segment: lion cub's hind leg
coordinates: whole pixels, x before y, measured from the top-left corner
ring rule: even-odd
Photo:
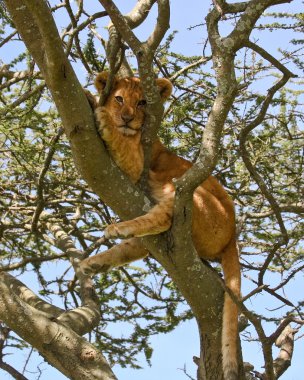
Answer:
[[[115,267],[118,267],[123,265],[145,257],[149,253],[144,246],[143,247],[138,239],[131,239],[123,241],[121,244],[116,245],[108,250],[104,252],[88,258],[82,261],[80,265],[80,269],[83,273],[87,275],[91,275],[102,272],[106,272]]]

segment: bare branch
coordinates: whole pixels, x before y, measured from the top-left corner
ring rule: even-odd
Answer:
[[[69,328],[64,324],[59,322],[50,315],[34,308],[19,298],[11,287],[12,278],[4,273],[0,273],[0,319],[10,328],[39,351],[44,358],[69,378],[77,378],[87,380],[116,380],[116,378],[102,354],[92,345]],[[13,314],[14,318],[10,318]]]
[[[221,16],[222,17],[223,17],[225,13],[224,9],[227,8],[227,4],[225,0],[213,0],[214,7]]]
[[[264,49],[256,44],[248,40],[244,42],[244,47],[248,47],[256,52],[266,60],[268,61],[275,67],[282,72],[282,73],[290,78],[295,78],[298,76],[294,74],[279,61]]]
[[[232,32],[226,37],[222,40],[222,44],[228,46],[235,51],[239,50],[248,40],[253,28],[257,21],[266,9],[271,6],[278,4],[289,3],[293,0],[252,0],[245,3],[240,3],[242,8],[245,4],[244,11],[237,22]],[[235,7],[234,3],[230,9],[234,6]]]
[[[87,19],[80,24],[78,25],[75,24],[75,28],[74,26],[72,30],[73,31],[64,33],[63,35],[64,37],[66,33],[68,35],[71,37],[75,36],[77,34],[88,26],[96,20],[103,17],[107,16],[107,12],[103,11],[102,12],[98,12],[88,17],[87,18]]]
[[[14,31],[0,42],[0,49],[3,46],[9,41],[17,34],[17,30],[15,31]]]
[[[299,272],[304,270],[304,265],[301,265],[301,266],[294,268],[285,279],[280,280],[282,281],[275,287],[271,289],[274,291],[278,291],[277,290],[282,288]]]
[[[169,27],[170,15],[170,10],[169,1],[167,0],[159,0],[157,1],[158,5],[158,16],[155,28],[151,35],[149,37],[146,43],[149,50],[151,49],[151,53],[154,53],[157,48],[162,40],[165,34]]]
[[[142,24],[148,15],[152,7],[156,2],[158,0],[141,0],[136,3],[136,4],[132,10],[132,11],[125,15],[126,20],[127,20],[129,26],[133,29]]]
[[[24,375],[19,372],[13,367],[7,363],[2,360],[0,360],[0,368],[5,371],[13,377],[14,379],[19,380],[28,380]]]
[[[192,68],[196,67],[209,61],[213,58],[211,57],[203,57],[198,60],[184,67],[180,70],[176,72],[169,78],[171,82],[173,82],[180,76]]]
[[[286,204],[278,205],[278,207],[281,213],[289,213],[300,214],[298,215],[304,214],[304,204],[300,203],[298,204]],[[270,209],[270,210],[262,212],[256,213],[250,212],[246,212],[246,216],[250,218],[255,218],[259,219],[260,218],[264,218],[274,214],[274,210]]]
[[[274,368],[276,379],[277,379],[288,369],[291,364],[293,354],[294,344],[294,337],[298,330],[299,329],[294,329],[287,325],[281,333],[277,339],[275,344],[280,350],[278,357],[274,361]]]
[[[115,73],[118,72],[118,77],[129,77],[133,75],[132,71],[124,57],[125,47],[121,41],[121,36],[112,22],[111,22],[108,28],[109,32],[109,39],[106,50],[108,59],[110,66],[110,76],[106,87],[104,91],[105,95],[103,96],[106,97],[110,89],[111,82]],[[142,0],[137,2],[131,12],[124,16],[127,23],[130,28],[134,29],[144,21],[148,15],[151,8],[156,1],[157,0]],[[120,61],[117,65],[117,57],[120,56]],[[103,104],[103,98],[100,102],[100,104]]]
[[[54,153],[55,155],[56,149],[56,145],[62,135],[64,131],[61,127],[58,131],[57,133],[52,139],[50,143],[50,147],[45,161],[44,166],[41,171],[38,178],[37,189],[37,206],[34,214],[32,220],[32,232],[35,232],[37,229],[37,225],[39,218],[40,215],[43,210],[44,206],[44,178],[48,170],[52,160]]]
[[[38,93],[40,93],[44,90],[46,86],[44,82],[35,87],[33,89],[26,92],[17,99],[12,103],[6,106],[5,109],[1,110],[0,115],[1,116],[5,115],[8,111],[11,111],[18,106],[23,103],[34,95]]]
[[[65,312],[65,310],[55,306],[47,302],[39,297],[33,292],[24,284],[19,280],[7,273],[0,275],[2,275],[6,282],[9,282],[11,289],[18,297],[18,298],[32,307],[38,310],[48,314],[56,318]]]
[[[100,317],[99,312],[99,307],[97,299],[91,278],[81,273],[78,269],[79,264],[85,257],[84,252],[76,248],[70,236],[68,236],[58,223],[52,222],[51,217],[48,213],[44,212],[41,216],[42,219],[46,220],[46,225],[53,235],[57,244],[58,248],[66,253],[70,259],[80,282],[83,303],[90,306],[96,315],[96,319]]]
[[[36,264],[54,260],[57,260],[63,258],[67,256],[65,252],[62,254],[50,255],[46,255],[42,257],[33,257],[25,258],[22,260],[18,262],[0,266],[0,271],[6,272],[18,269],[23,268],[28,264],[32,264],[36,263]]]
[[[24,71],[13,71],[9,70],[7,66],[5,65],[0,68],[0,79],[4,78],[8,79],[7,81],[0,85],[0,90],[1,90],[19,82],[21,80],[30,78],[33,79],[42,79],[41,74],[38,72]]]
[[[141,48],[141,43],[132,31],[132,30],[124,16],[120,12],[112,0],[99,0],[99,1],[110,16],[112,21],[119,33],[128,44],[134,52],[139,52]]]
[[[1,323],[0,324],[0,368],[2,369],[11,375],[14,379],[19,380],[27,380],[27,379],[23,374],[19,372],[13,367],[7,363],[3,362],[4,353],[3,351],[5,347],[5,342],[7,339],[9,335],[10,331],[10,329],[6,327]]]
[[[72,49],[73,39],[75,42],[75,46],[78,54],[84,66],[90,75],[91,73],[92,75],[92,71],[86,60],[84,55],[80,46],[80,40],[79,42],[78,31],[70,36],[70,39],[68,44],[67,51],[68,55],[70,52],[71,47]],[[78,19],[79,17],[75,16],[70,5],[70,4],[69,0],[65,0],[65,7],[71,20],[71,23],[74,30],[77,29],[77,25]]]
[[[25,1],[25,2],[33,17],[41,35],[45,49],[44,54],[45,52],[44,62],[46,59],[49,63],[62,61],[64,52],[63,53],[63,49],[58,49],[63,45],[55,25],[53,21],[51,13],[49,11],[47,3],[35,0],[33,1]],[[48,64],[46,75],[58,76],[57,67],[51,64]]]

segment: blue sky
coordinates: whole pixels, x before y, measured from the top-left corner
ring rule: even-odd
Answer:
[[[140,361],[144,369],[140,370],[122,369],[114,366],[114,370],[119,380],[163,380],[167,379],[186,380],[186,376],[181,369],[186,368],[190,375],[195,376],[196,367],[193,363],[192,357],[199,354],[199,344],[197,330],[195,321],[189,321],[182,324],[172,333],[152,337],[151,342],[154,349],[152,360],[152,367],[147,366],[143,357]],[[178,30],[172,50],[188,55],[200,55],[203,50],[203,43],[206,36],[205,26],[201,26],[188,30],[189,26],[201,24],[207,14],[210,2],[193,0],[173,0],[171,4],[171,15],[170,32]],[[290,37],[288,31],[284,32],[273,32],[253,33],[264,48],[279,58],[278,48],[288,48]],[[281,379],[286,380],[303,380],[303,341],[297,341],[292,366]],[[42,375],[41,380],[62,380],[67,378],[43,362],[42,358],[34,353],[33,364],[42,363],[41,368],[45,369]],[[244,344],[244,360],[262,364],[262,352],[258,345],[252,345]],[[290,12],[304,8],[301,0],[296,0],[292,3],[275,6],[273,10]],[[148,33],[153,28],[153,11],[147,22],[136,32],[141,39],[145,39]],[[285,290],[290,298],[299,297],[300,289],[303,290],[303,278],[300,287],[297,281],[297,287],[293,287],[291,283]],[[264,309],[263,295],[252,300],[248,306],[258,311]],[[122,12],[128,12],[136,1],[120,1],[115,2]],[[22,280],[33,290],[38,290],[35,278],[26,273]],[[19,353],[6,360],[15,363],[25,359],[25,354]],[[49,275],[56,277],[56,264],[49,264],[45,267]],[[0,380],[7,380],[12,379],[9,375],[0,370]],[[25,373],[28,379],[33,380],[37,378],[37,374]],[[94,0],[91,6],[100,9],[99,2]],[[248,288],[244,283],[243,293],[247,294]],[[277,306],[274,300],[272,305],[267,305],[269,309]],[[78,72],[80,78],[85,72]],[[104,27],[108,21],[104,19]],[[7,51],[7,55],[15,54]],[[57,20],[59,25],[61,20]],[[2,56],[4,61],[6,57]]]

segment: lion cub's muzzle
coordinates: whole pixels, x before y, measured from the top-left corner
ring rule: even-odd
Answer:
[[[119,131],[124,135],[128,136],[132,136],[136,134],[140,131],[141,131],[141,127],[137,128],[133,127],[129,124],[125,124],[118,127]]]

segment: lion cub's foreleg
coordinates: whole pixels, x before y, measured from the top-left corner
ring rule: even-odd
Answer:
[[[80,265],[80,270],[87,275],[91,275],[102,272],[105,272],[115,267],[121,266],[139,259],[141,259],[148,255],[149,252],[143,247],[138,239],[128,239],[104,252],[88,258],[82,261]]]
[[[174,194],[172,196],[168,197],[156,205],[146,214],[131,220],[115,224],[109,225],[105,230],[104,234],[107,239],[119,237],[123,238],[132,237],[137,237],[149,235],[154,235],[166,231],[170,228],[172,221]]]
[[[114,123],[113,124],[112,118],[110,114],[105,107],[98,107],[95,109],[95,113],[98,123],[98,130],[103,140],[114,150],[117,148],[121,147],[120,143],[123,143],[124,139],[123,135],[116,130],[116,129],[111,127]]]

